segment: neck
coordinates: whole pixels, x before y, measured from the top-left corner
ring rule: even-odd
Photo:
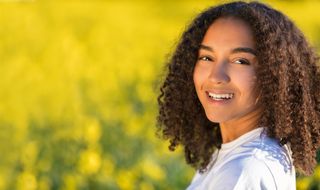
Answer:
[[[256,109],[258,110],[253,111],[250,113],[238,119],[230,120],[232,121],[223,122],[219,123],[222,137],[222,143],[227,143],[232,141],[236,139],[246,133],[258,127],[258,122],[261,115],[261,110]]]

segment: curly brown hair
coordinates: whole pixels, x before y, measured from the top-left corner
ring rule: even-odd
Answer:
[[[222,140],[219,123],[213,123],[207,118],[203,108],[197,96],[193,80],[193,72],[198,56],[199,47],[208,28],[217,18],[230,17],[241,19],[250,25],[256,44],[257,56],[259,64],[256,66],[257,82],[260,92],[259,102],[264,110],[259,122],[260,127],[266,127],[268,136],[277,139],[281,145],[288,143],[293,153],[294,164],[298,172],[308,175],[312,174],[316,163],[316,152],[320,143],[320,73],[316,63],[320,60],[314,51],[310,46],[302,33],[289,18],[280,12],[264,4],[257,2],[233,2],[209,8],[198,15],[186,29],[166,65],[166,76],[160,88],[160,93],[158,97],[159,111],[157,122],[158,135],[170,141],[169,149],[173,151],[180,144],[184,146],[184,150],[186,162],[202,172],[204,172],[210,161],[212,153],[221,146]]]

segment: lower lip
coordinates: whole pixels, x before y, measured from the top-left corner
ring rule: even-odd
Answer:
[[[217,100],[215,100],[211,98],[207,95],[208,96],[206,96],[208,100],[210,103],[210,104],[217,105],[225,105],[229,103],[230,103],[233,98],[229,99]]]

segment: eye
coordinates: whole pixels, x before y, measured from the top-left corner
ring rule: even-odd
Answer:
[[[234,63],[244,65],[250,65],[250,62],[246,59],[241,58],[243,59],[238,59],[234,61]]]
[[[212,61],[213,59],[211,57],[207,56],[200,56],[198,59],[198,60],[203,61]]]

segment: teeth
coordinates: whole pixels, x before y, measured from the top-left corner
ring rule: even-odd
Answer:
[[[211,92],[208,93],[210,98],[218,100],[226,99],[230,99],[234,96],[233,95],[232,93],[226,94],[218,94],[210,93]]]

